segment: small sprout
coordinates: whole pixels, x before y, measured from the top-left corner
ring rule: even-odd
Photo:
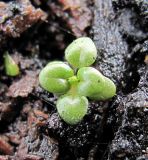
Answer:
[[[48,64],[42,70],[39,75],[39,81],[41,86],[46,90],[53,93],[62,94],[66,93],[69,90],[70,86],[68,80],[68,78],[72,77],[74,74],[73,70],[67,65],[63,62],[57,61],[49,63]]]
[[[7,51],[4,56],[4,61],[6,73],[8,76],[17,76],[20,72],[19,67],[12,58]]]
[[[65,58],[73,67],[77,68],[86,67],[84,66],[89,66],[95,62],[97,55],[97,50],[94,43],[90,38],[86,37],[82,37],[80,38],[79,38],[75,40],[66,48],[65,53]]]
[[[92,67],[87,67],[94,62],[97,56],[97,51],[95,46],[93,42],[90,38],[86,37],[82,37],[77,39],[68,46],[65,52],[65,58],[72,66],[76,68],[81,68],[75,74],[72,68],[68,65],[60,61],[56,61],[48,63],[42,70],[39,75],[39,81],[41,86],[46,90],[52,93],[55,93],[61,96],[58,100],[56,105],[58,113],[63,120],[70,125],[74,125],[80,122],[86,114],[88,109],[88,101],[86,97],[95,100],[106,100],[112,98],[116,93],[116,87],[114,83],[108,78],[102,75],[99,71]]]
[[[77,75],[78,78],[80,82],[79,83],[77,89],[78,87],[78,94],[81,95],[88,97],[94,100],[106,100],[111,98],[115,95],[116,91],[116,87],[114,83],[111,80],[104,76],[97,70],[91,67],[84,67],[80,69],[79,68]]]
[[[80,122],[86,114],[87,112],[88,106],[88,102],[87,98],[83,96],[79,96],[65,95],[65,96],[60,98],[57,102],[57,109],[60,116],[65,122],[69,124],[74,125]]]

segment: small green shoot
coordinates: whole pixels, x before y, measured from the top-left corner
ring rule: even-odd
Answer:
[[[48,63],[41,71],[39,77],[39,81],[41,86],[46,90],[53,93],[60,95],[56,105],[58,113],[63,120],[70,125],[74,125],[80,122],[87,113],[88,107],[88,102],[87,98],[94,100],[99,100],[104,101],[109,99],[113,97],[116,93],[116,87],[114,83],[108,78],[102,75],[99,71],[94,68],[89,66],[95,62],[97,55],[97,50],[93,42],[90,38],[86,37],[81,37],[74,41],[66,48],[65,53],[65,57],[68,62],[74,69],[74,70],[68,65],[60,61],[56,61]]]
[[[15,62],[11,56],[10,56],[8,52],[6,52],[4,56],[4,61],[6,74],[9,76],[15,76],[19,75],[20,72],[19,67]]]

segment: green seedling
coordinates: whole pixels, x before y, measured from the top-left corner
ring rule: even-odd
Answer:
[[[20,72],[19,67],[15,62],[11,56],[10,56],[8,52],[6,52],[4,56],[4,62],[6,74],[9,76],[15,76],[19,75]]]
[[[65,53],[65,58],[74,69],[74,70],[68,65],[61,61],[57,61],[51,62],[44,67],[40,73],[39,78],[40,85],[46,90],[53,93],[60,95],[56,105],[58,113],[63,120],[70,125],[74,125],[80,122],[87,113],[88,107],[88,102],[87,98],[94,100],[99,100],[104,101],[109,99],[113,97],[116,93],[116,87],[114,83],[108,78],[102,75],[99,71],[92,67],[87,67],[94,63],[97,55],[97,51],[95,46],[93,42],[90,38],[86,37],[82,37],[74,41],[66,48]],[[76,68],[79,68],[77,72]]]

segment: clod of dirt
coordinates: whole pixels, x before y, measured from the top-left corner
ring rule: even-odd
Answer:
[[[45,159],[40,156],[28,154],[29,155],[27,155],[23,157],[22,158],[21,156],[22,160],[43,160]]]
[[[23,109],[20,113],[20,115],[14,122],[10,124],[7,130],[3,133],[5,136],[6,141],[9,145],[8,141],[14,147],[15,145],[16,149],[15,152],[11,153],[13,157],[7,156],[9,157],[5,157],[3,156],[2,158],[28,160],[28,159],[33,160],[45,160],[43,159],[52,160],[56,160],[59,155],[58,142],[52,138],[43,133],[40,127],[44,127],[46,124],[45,122],[47,121],[48,115],[43,109],[43,105],[41,101],[37,100],[32,102],[24,101]],[[9,155],[9,153],[2,152],[2,154],[6,154]],[[8,145],[0,145],[3,147],[8,146],[10,148]],[[5,147],[4,152],[5,150],[7,151]],[[0,150],[1,152],[1,147]]]
[[[21,160],[23,157],[27,157],[32,154],[32,155],[36,155],[44,159],[55,160],[59,155],[58,146],[58,142],[51,138],[39,132],[38,127],[36,126],[40,126],[39,123],[38,123],[41,118],[42,117],[38,118],[34,115],[30,113],[28,119],[28,126],[30,126],[27,134],[28,136],[25,138],[23,138],[19,146],[17,155]],[[45,115],[43,112],[42,115],[45,119]]]
[[[0,31],[4,34],[8,36],[17,37],[19,37],[21,33],[25,31],[28,28],[34,24],[38,21],[41,20],[45,20],[46,18],[46,14],[40,9],[35,9],[31,4],[29,0],[19,0],[11,2],[8,3],[0,2]]]
[[[10,100],[6,102],[0,102],[0,123],[2,121],[3,123],[3,121],[7,122],[11,122],[17,114],[17,113],[20,109],[21,108],[17,106],[17,104],[16,100]]]
[[[26,75],[18,81],[13,83],[9,88],[8,91],[7,96],[12,97],[19,97],[17,96],[23,97],[27,97],[33,90],[38,84],[38,78],[36,72],[35,73],[33,72],[28,72],[27,75]]]
[[[148,137],[147,133],[148,129],[148,115],[147,117],[148,109],[148,69],[146,65],[145,67],[140,69],[140,73],[141,77],[138,87],[133,93],[131,93],[124,98],[119,105],[121,109],[122,108],[123,112],[122,117],[122,121],[121,125],[116,133],[114,138],[110,147],[110,154],[109,159],[119,159],[123,158],[136,159],[137,157],[142,155],[144,150],[146,150],[148,142]]]
[[[10,156],[0,156],[0,160],[10,160],[9,157]]]
[[[20,146],[19,145],[17,157],[20,159],[22,159],[29,160],[26,158],[30,157],[34,160],[33,158],[33,154],[35,159],[36,156],[36,158],[40,160],[40,159],[55,160],[57,159],[59,154],[58,150],[58,146],[57,142],[44,135],[43,137],[37,137],[39,138],[35,137],[37,138],[31,137],[34,135],[29,135],[31,136],[26,137],[26,139],[23,139]]]
[[[0,136],[0,153],[4,154],[9,155],[13,154],[13,147],[10,145],[6,136]]]
[[[113,0],[114,8],[118,16],[119,25],[120,25],[121,34],[128,40],[129,44],[131,43],[133,46],[133,43],[138,42],[140,42],[146,39],[148,35],[148,31],[147,27],[148,23],[148,4],[147,0],[139,0],[141,1],[135,0],[128,1],[124,0]]]
[[[133,22],[136,22],[136,25],[140,20],[139,26],[140,24],[141,29],[145,32],[147,32],[148,30],[147,26],[148,24],[148,4],[147,0],[129,0],[131,1],[123,0],[112,0],[114,5],[114,8],[117,10],[122,10],[123,8],[127,8],[132,9],[133,12],[137,13],[137,22],[134,19]]]
[[[4,100],[3,99],[3,97],[7,91],[8,88],[7,85],[6,85],[2,83],[0,83],[0,101]]]
[[[69,29],[71,29],[71,30],[76,37],[79,37],[83,35],[86,35],[86,29],[90,26],[92,18],[92,13],[90,9],[87,6],[91,4],[86,0],[80,0],[82,1],[76,0],[58,0],[60,5],[57,5],[57,3],[53,3],[49,4],[51,8],[53,13],[59,18],[61,18],[66,22]]]

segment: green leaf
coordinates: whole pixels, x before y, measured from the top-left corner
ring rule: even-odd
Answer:
[[[77,86],[77,91],[79,95],[82,95],[90,98],[96,100],[106,100],[111,98],[115,95],[116,91],[116,87],[114,83],[109,79],[101,74],[99,71],[94,68],[90,67],[84,67],[80,69],[79,68],[77,75],[77,77],[79,80],[80,81]]]
[[[8,53],[7,51],[4,56],[4,61],[6,74],[9,76],[17,76],[20,72],[19,67]]]
[[[53,93],[63,94],[67,92],[69,90],[70,86],[69,81],[68,83],[68,78],[72,77],[74,75],[74,71],[67,65],[63,62],[57,61],[49,63],[41,70],[41,71],[39,75],[39,81],[41,86],[46,90]]]
[[[93,99],[94,100],[106,100],[112,98],[116,93],[116,86],[115,85],[109,78],[105,77],[104,76],[105,80],[105,83],[104,83],[102,91],[99,93],[99,92],[95,94],[90,96],[89,98]]]
[[[88,102],[87,98],[83,96],[78,96],[66,95],[62,97],[57,101],[57,109],[60,116],[66,123],[73,125],[79,123],[83,118],[86,115],[88,107]]]
[[[86,37],[82,37],[80,38],[79,38],[75,40],[66,48],[65,53],[65,58],[73,67],[77,68],[86,67],[84,66],[89,66],[95,62],[97,55],[97,50],[94,43],[90,38]]]

